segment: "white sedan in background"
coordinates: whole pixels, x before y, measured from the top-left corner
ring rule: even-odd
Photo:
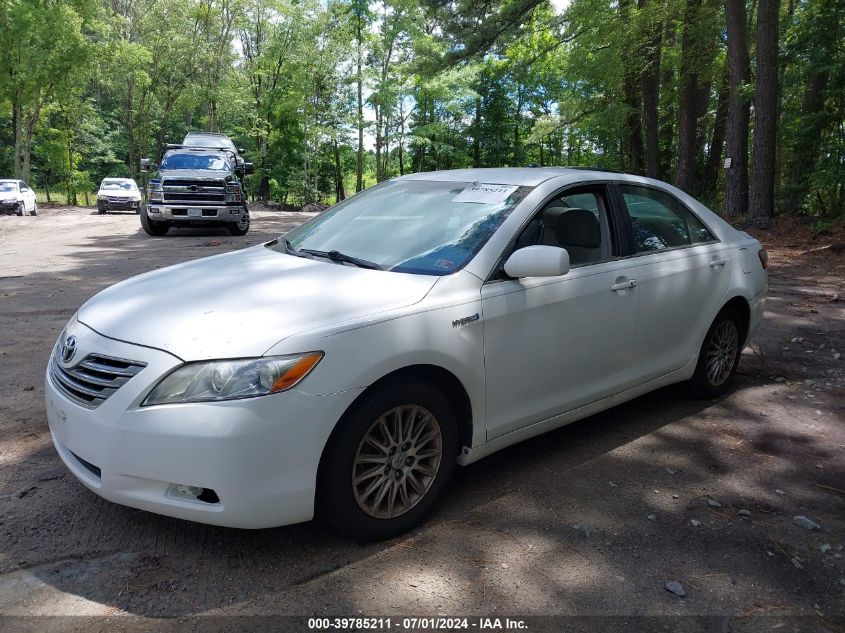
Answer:
[[[133,179],[125,178],[110,177],[103,180],[97,193],[97,207],[100,214],[116,211],[128,211],[138,214],[141,202],[141,192]]]
[[[0,182],[0,214],[14,214],[18,216],[22,216],[28,214],[32,216],[37,215],[37,204],[35,192],[23,181],[10,179],[2,179]]]
[[[688,195],[665,183],[636,176],[563,168],[450,170],[410,175],[382,183],[343,202],[268,244],[146,273],[106,289],[81,307],[57,340],[46,375],[46,407],[55,447],[70,471],[92,491],[117,503],[199,522],[245,528],[261,528],[310,520],[315,514],[362,540],[389,537],[420,523],[443,493],[456,464],[469,464],[493,452],[672,383],[687,382],[693,393],[710,398],[728,390],[744,346],[760,324],[765,303],[767,256],[757,240],[733,228]]]

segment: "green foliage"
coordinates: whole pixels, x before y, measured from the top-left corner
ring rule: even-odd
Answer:
[[[657,126],[660,168],[671,179],[677,159],[680,87],[694,79],[699,89],[695,167],[701,179],[711,150],[718,163],[722,148],[710,146],[717,130],[717,96],[725,79],[725,18],[720,0],[573,0],[562,14],[539,0],[423,0],[121,0],[0,0],[0,176],[18,175],[73,201],[108,175],[137,177],[140,157],[158,158],[163,146],[196,129],[227,132],[256,165],[246,184],[251,196],[298,205],[313,201],[332,202],[355,191],[359,125],[364,137],[362,181],[366,186],[408,171],[466,167],[538,164],[636,168],[631,141],[643,120],[642,73],[658,58]],[[845,193],[845,0],[796,0],[782,8],[783,45],[778,187],[783,211],[825,218],[844,213]],[[699,193],[716,207],[721,193],[721,168]],[[364,121],[358,119],[357,92],[361,81]],[[753,83],[744,88],[751,98]]]

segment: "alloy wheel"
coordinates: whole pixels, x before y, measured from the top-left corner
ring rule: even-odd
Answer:
[[[433,414],[422,406],[408,404],[393,408],[378,417],[370,426],[359,444],[354,458],[352,472],[352,487],[357,504],[368,515],[381,519],[392,519],[409,511],[426,495],[436,478],[443,454],[443,437],[439,423]]]
[[[711,335],[709,345],[707,350],[706,369],[708,381],[714,386],[719,386],[727,380],[733,369],[738,353],[738,332],[734,321],[726,319],[719,323]]]

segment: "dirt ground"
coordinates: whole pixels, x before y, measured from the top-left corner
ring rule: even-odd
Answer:
[[[199,616],[393,616],[448,615],[528,618],[529,630],[845,630],[845,257],[831,249],[804,252],[827,244],[823,238],[811,243],[802,228],[784,227],[761,236],[770,248],[770,292],[764,330],[743,356],[736,391],[716,402],[690,401],[678,387],[665,389],[507,450],[458,471],[445,502],[434,518],[418,530],[389,542],[362,545],[334,536],[313,523],[259,531],[242,531],[195,524],[114,505],[91,494],[65,470],[51,444],[44,411],[42,380],[49,352],[62,327],[84,300],[110,284],[147,270],[260,243],[302,222],[303,214],[255,212],[251,231],[245,238],[186,229],[156,240],[143,234],[136,216],[98,216],[85,209],[42,209],[38,217],[0,217],[0,567],[0,629],[107,630],[158,629]],[[667,580],[681,583],[687,597],[680,597],[663,588]],[[811,531],[794,523],[794,516],[806,516],[820,527]],[[201,622],[239,626],[245,621],[203,618]],[[277,620],[252,620],[284,631]],[[67,619],[34,619],[30,616],[75,616]],[[289,625],[306,629],[305,620],[288,620]]]

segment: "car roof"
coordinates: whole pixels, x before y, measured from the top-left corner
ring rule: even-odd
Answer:
[[[0,183],[16,183],[21,182],[20,180],[16,179],[0,179]]]
[[[186,136],[213,136],[224,137],[228,138],[229,137],[225,134],[217,132],[210,132],[195,131],[191,132],[187,132]]]
[[[122,177],[104,177],[103,182],[107,181],[120,182],[134,182],[134,180],[130,178]]]
[[[550,179],[564,177],[572,182],[613,180],[658,183],[647,178],[599,168],[567,167],[515,167],[513,168],[477,168],[435,171],[409,174],[399,178],[405,180],[421,180],[455,182],[483,182],[493,184],[528,186],[536,186]]]

